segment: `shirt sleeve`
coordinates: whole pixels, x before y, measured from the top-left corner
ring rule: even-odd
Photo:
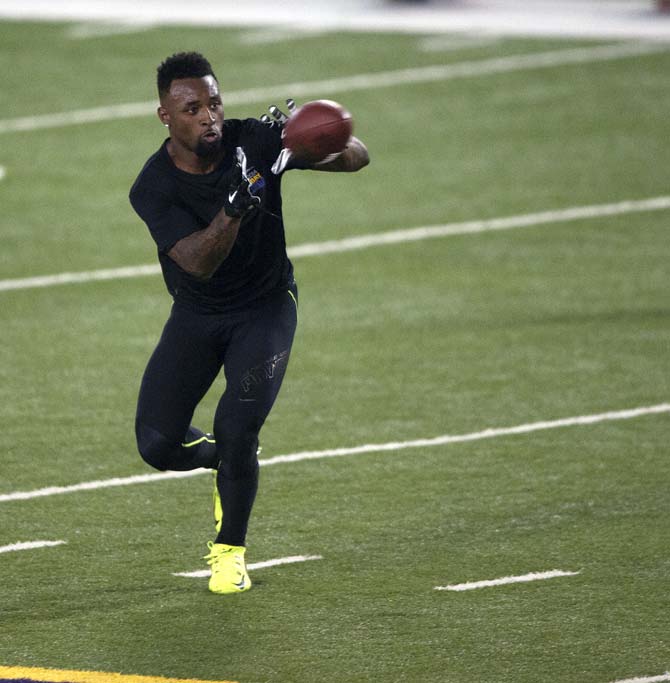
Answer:
[[[130,194],[130,201],[134,209],[146,224],[158,248],[158,252],[166,253],[179,241],[189,235],[202,229],[195,216],[175,203],[167,196],[159,192],[148,190],[141,190]]]

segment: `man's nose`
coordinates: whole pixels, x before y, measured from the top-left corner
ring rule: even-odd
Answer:
[[[206,116],[205,121],[208,123],[213,122],[217,119],[216,118],[213,112],[208,108],[206,110]]]

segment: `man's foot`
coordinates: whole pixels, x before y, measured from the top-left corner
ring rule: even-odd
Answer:
[[[251,588],[251,581],[247,573],[244,556],[247,548],[240,546],[234,546],[216,543],[209,541],[208,546],[210,553],[204,557],[211,567],[211,577],[209,581],[209,590],[214,593],[221,594],[228,594],[244,592]]]

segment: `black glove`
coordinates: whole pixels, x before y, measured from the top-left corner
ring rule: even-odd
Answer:
[[[246,156],[242,148],[237,147],[237,162],[234,169],[233,176],[228,189],[224,196],[224,211],[230,218],[240,218],[261,206],[261,197],[259,193],[264,184],[262,178],[259,173],[248,174]]]

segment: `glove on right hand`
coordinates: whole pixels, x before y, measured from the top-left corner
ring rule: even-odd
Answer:
[[[246,157],[242,149],[239,147],[237,153],[238,159],[228,191],[224,197],[224,210],[227,215],[232,218],[241,218],[261,205],[261,197],[251,192],[250,189],[252,179],[247,176],[246,161]]]

